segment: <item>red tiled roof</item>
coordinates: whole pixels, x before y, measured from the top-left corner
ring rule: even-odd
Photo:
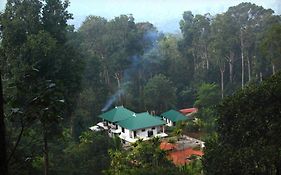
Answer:
[[[160,147],[160,149],[165,150],[165,151],[172,150],[176,148],[176,145],[171,143],[165,142],[161,142]]]
[[[192,112],[196,112],[199,110],[196,108],[185,108],[187,109],[183,109],[179,110],[181,113],[185,115],[185,114],[194,113]]]
[[[190,160],[186,159],[193,155],[202,156],[203,156],[204,153],[203,152],[199,150],[195,150],[191,148],[188,148],[183,150],[171,152],[169,154],[169,158],[171,158],[171,159],[175,165],[183,165],[189,162],[190,162]]]

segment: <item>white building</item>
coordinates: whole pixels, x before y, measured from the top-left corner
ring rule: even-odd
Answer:
[[[190,118],[184,115],[177,111],[173,110],[170,110],[166,112],[161,114],[161,116],[166,123],[168,123],[165,125],[170,126],[175,126],[177,122],[189,120],[187,119],[191,119]]]
[[[153,137],[166,137],[167,135],[164,131],[164,126],[166,123],[160,118],[156,116],[152,116],[148,113],[147,112],[143,113],[135,114],[131,117],[125,120],[118,122],[118,124],[121,128],[121,133],[119,137],[124,141],[126,142],[130,142],[131,143],[136,141],[139,139],[147,140]]]
[[[103,122],[98,123],[97,125],[102,128],[109,131],[109,135],[111,136],[115,135],[120,137],[123,142],[127,142],[132,143],[140,139],[147,140],[153,137],[165,137],[168,135],[164,131],[164,127],[166,123],[159,117],[151,115],[147,112],[137,114],[121,106],[114,108],[111,110],[100,115],[99,117],[103,119]]]

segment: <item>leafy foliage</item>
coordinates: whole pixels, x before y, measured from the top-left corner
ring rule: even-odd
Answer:
[[[115,150],[121,149],[115,145],[113,139],[109,138],[106,132],[104,133],[102,132],[94,133],[91,131],[86,131],[81,134],[79,143],[71,143],[66,146],[68,147],[64,149],[60,161],[55,160],[56,165],[54,170],[59,174],[67,174],[71,175],[80,174],[103,174],[102,171],[108,168],[110,164],[110,158],[108,152],[109,149],[117,149]]]
[[[176,96],[175,91],[176,93],[176,89],[173,85],[172,82],[163,75],[159,74],[150,79],[144,88],[144,102],[148,108],[149,109],[155,109],[158,111],[164,111],[171,107],[175,105],[176,100]]]
[[[281,24],[275,24],[277,25],[273,25],[269,30],[267,30],[264,38],[261,43],[261,48],[265,56],[272,64],[276,70],[273,71],[276,71],[280,70],[280,64],[281,66],[280,58],[279,60],[281,49],[280,51],[281,46],[280,39],[281,28]]]
[[[243,3],[229,8],[226,12],[215,16],[194,14],[190,11],[184,12],[180,23],[181,35],[159,33],[154,25],[148,22],[136,23],[133,15],[120,15],[111,20],[96,16],[88,16],[80,28],[76,32],[73,26],[68,26],[66,21],[73,17],[67,10],[70,1],[52,0],[7,0],[5,11],[0,14],[0,40],[1,74],[3,82],[5,122],[7,136],[9,170],[11,174],[42,174],[42,169],[52,174],[101,174],[104,169],[107,174],[168,174],[179,173],[178,169],[166,160],[166,154],[160,150],[157,141],[137,143],[132,150],[126,151],[120,150],[120,140],[108,138],[106,133],[82,132],[99,120],[97,117],[111,96],[118,97],[109,105],[125,105],[136,111],[151,110],[159,114],[170,108],[185,108],[193,105],[199,108],[195,122],[187,124],[188,129],[214,131],[217,114],[213,107],[219,103],[221,97],[230,96],[244,81],[249,84],[261,82],[267,77],[280,69],[280,15],[274,15],[273,11],[250,3]],[[225,101],[220,108],[218,135],[206,143],[208,148],[204,164],[207,173],[236,174],[279,173],[280,152],[278,142],[278,116],[280,112],[277,107],[278,101],[274,97],[279,79],[276,77],[258,87],[252,85]],[[200,162],[195,162],[180,172],[200,174]],[[184,127],[178,127],[175,131],[176,136],[182,134]],[[223,156],[212,159],[216,155]],[[214,170],[209,167],[219,167]],[[107,149],[113,150],[108,154]],[[265,111],[260,107],[264,105]]]
[[[206,173],[211,174],[215,174],[219,173],[226,174],[277,174],[280,170],[280,144],[278,140],[280,136],[280,108],[280,101],[281,75],[279,72],[278,74],[258,85],[252,85],[236,93],[232,97],[226,98],[219,107],[218,115],[218,134],[209,140],[206,144],[207,148],[204,157],[204,168]]]
[[[195,106],[199,108],[202,108],[212,106],[218,104],[219,100],[220,100],[218,86],[214,84],[202,84],[199,88],[197,92],[197,98],[195,102]]]
[[[168,160],[166,152],[160,149],[160,143],[158,138],[155,138],[150,141],[145,142],[140,140],[135,143],[133,148],[129,151],[110,151],[111,165],[108,171],[106,171],[106,174],[111,175],[121,175],[146,174],[153,175],[166,173],[169,174],[181,174],[177,168]]]
[[[49,168],[49,141],[60,135],[61,129],[60,123],[63,119],[68,120],[73,110],[71,109],[75,103],[73,99],[79,91],[81,75],[82,65],[78,52],[70,45],[66,41],[67,26],[66,22],[71,16],[66,10],[68,3],[62,4],[62,1],[48,1],[44,2],[38,1],[20,1],[8,0],[5,11],[1,16],[1,33],[3,33],[3,39],[1,43],[1,47],[3,59],[1,63],[4,68],[3,74],[6,80],[4,87],[8,101],[5,111],[9,117],[9,133],[16,131],[19,126],[21,128],[16,142],[10,141],[9,146],[14,147],[10,153],[9,162],[15,161],[19,158],[21,159],[28,158],[26,172],[33,172],[32,166],[39,167],[35,164],[31,162],[40,162],[40,153],[44,157],[43,161],[45,174],[48,174]],[[43,138],[38,142],[34,141],[34,145],[43,147],[43,150],[27,151],[20,144],[21,141],[28,141],[36,140],[24,132],[37,133],[36,138]],[[26,173],[25,170],[20,171],[12,166],[11,173]],[[24,150],[21,154],[20,150]],[[15,149],[19,146],[21,148]]]

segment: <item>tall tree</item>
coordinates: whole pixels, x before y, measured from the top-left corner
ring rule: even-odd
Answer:
[[[203,158],[203,164],[205,173],[210,174],[280,174],[281,160],[280,146],[281,144],[278,138],[280,137],[280,106],[281,72],[258,85],[246,86],[244,89],[237,92],[231,97],[226,98],[218,108],[218,125],[217,134],[208,141],[206,143],[206,147],[205,154]]]
[[[208,52],[208,44],[210,40],[210,32],[211,32],[210,28],[210,24],[211,18],[210,14],[205,14],[207,15],[196,15],[193,20],[193,36],[192,45],[194,56],[197,57],[196,62],[196,67],[197,67],[209,70],[210,64]]]
[[[250,82],[251,76],[251,56],[252,52],[255,41],[255,37],[253,34],[253,29],[256,28],[261,25],[261,21],[269,15],[273,15],[273,11],[270,9],[264,9],[263,7],[255,5],[256,4],[246,3],[242,3],[238,5],[233,7],[230,7],[226,13],[230,16],[235,19],[237,27],[238,25],[239,27],[239,38],[240,42],[241,64],[241,84],[243,88],[244,86],[246,81],[245,80],[245,61],[246,63],[247,61],[248,75],[248,79]],[[246,57],[246,61],[245,60]]]
[[[0,163],[0,172],[4,174],[2,175],[8,175],[8,167],[7,156],[7,152],[6,139],[5,124],[4,119],[5,121],[4,112],[4,101],[3,94],[1,70],[0,72],[0,156],[1,154]]]
[[[227,34],[223,31],[225,30],[226,22],[225,15],[224,14],[218,15],[217,15],[212,24],[212,38],[210,46],[210,48],[212,56],[212,60],[214,64],[215,65],[219,67],[220,74],[221,90],[221,98],[225,97],[224,96],[224,81],[225,67],[227,55],[228,54],[227,49],[227,45],[224,44],[225,38],[226,37],[228,37],[223,34]]]
[[[189,81],[189,77],[187,76],[182,76],[184,75],[188,75],[188,72],[189,73],[187,69],[188,65],[188,61],[182,56],[181,52],[179,52],[178,45],[179,37],[175,35],[167,35],[159,40],[158,45],[159,56],[159,60],[162,60],[157,64],[160,64],[160,72],[171,79],[174,84],[178,89],[177,94],[184,89],[186,85],[188,85]]]
[[[72,19],[72,14],[70,14],[67,10],[67,9],[69,5],[69,1],[53,0],[45,0],[45,4],[42,10],[42,21],[44,30],[48,32],[60,43],[64,43],[66,40],[66,34],[67,20]]]
[[[192,50],[193,32],[193,22],[194,16],[191,11],[187,11],[183,13],[183,18],[180,22],[180,28],[183,35],[183,39],[179,42],[179,49],[183,56],[188,60],[189,65],[187,68],[189,71],[189,77],[191,77],[190,81],[192,81],[194,76],[195,68],[195,58],[193,54],[192,55]]]
[[[20,121],[31,128],[38,133],[41,133],[42,139],[44,162],[44,173],[48,175],[49,169],[49,165],[48,152],[50,136],[57,132],[58,124],[62,117],[68,116],[70,107],[75,103],[74,99],[79,90],[80,76],[82,68],[78,53],[66,40],[67,26],[66,22],[71,16],[66,10],[68,3],[59,1],[48,1],[44,2],[38,1],[20,1],[8,0],[5,11],[1,17],[1,31],[3,35],[2,46],[4,61],[2,65],[5,71],[4,74],[7,80],[5,86],[7,91],[8,106],[6,111],[14,113],[16,111],[21,114]],[[16,146],[21,141],[20,137],[25,136],[22,129],[16,142]],[[66,108],[61,107],[63,101]]]
[[[281,24],[275,24],[277,25],[273,25],[269,30],[267,30],[264,38],[262,41],[261,46],[260,46],[265,57],[271,62],[272,66],[272,73],[275,74],[279,69],[280,71],[281,63],[281,39],[280,35],[281,31]]]
[[[144,102],[148,110],[155,110],[157,114],[162,112],[175,105],[176,101],[176,89],[168,78],[161,74],[157,75],[156,75],[150,79],[147,83],[144,88]]]

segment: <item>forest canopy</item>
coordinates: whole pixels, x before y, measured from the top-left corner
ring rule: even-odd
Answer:
[[[278,126],[280,110],[277,92],[280,92],[281,46],[281,16],[274,13],[273,9],[267,9],[251,3],[241,3],[230,8],[225,12],[213,16],[209,14],[194,14],[190,11],[185,11],[180,22],[180,34],[161,33],[151,22],[136,22],[133,15],[121,15],[109,20],[100,16],[89,15],[77,30],[66,22],[74,17],[68,12],[69,1],[53,0],[7,0],[5,10],[0,13],[0,54],[1,86],[0,149],[1,153],[0,172],[12,174],[93,174],[148,173],[152,167],[156,166],[152,174],[164,172],[168,169],[184,174],[191,172],[189,168],[181,169],[173,165],[165,158],[166,154],[159,150],[159,142],[155,139],[149,146],[141,142],[125,155],[118,139],[108,137],[107,133],[92,133],[87,129],[99,121],[98,115],[116,106],[123,105],[137,112],[152,111],[158,115],[168,110],[195,107],[199,109],[197,122],[190,124],[187,129],[199,130],[202,128],[211,135],[215,135],[207,142],[206,155],[203,159],[204,173],[209,174],[221,173],[226,174],[278,173],[280,165],[280,154],[274,154],[281,146],[271,142],[280,140]],[[135,167],[131,169],[133,159],[129,153],[132,153],[145,168]],[[225,154],[220,157],[215,156],[219,150],[223,150]],[[193,174],[203,173],[200,169]],[[111,163],[118,163],[115,168]],[[219,164],[225,160],[227,164]],[[259,109],[262,105],[266,110]],[[238,148],[238,155],[234,148]]]

